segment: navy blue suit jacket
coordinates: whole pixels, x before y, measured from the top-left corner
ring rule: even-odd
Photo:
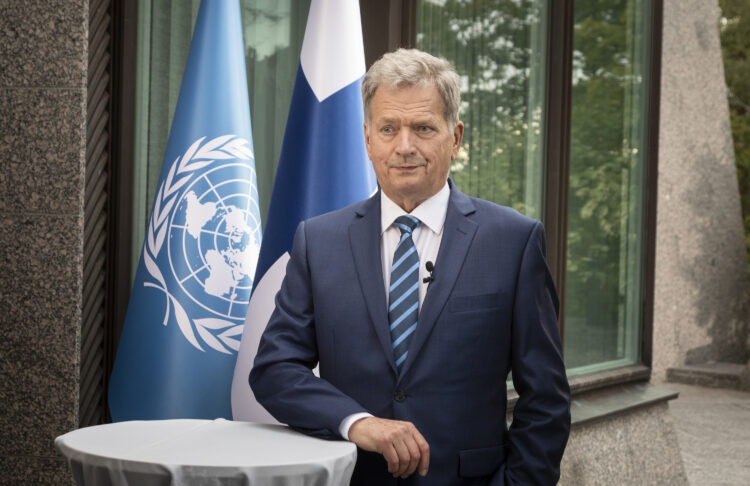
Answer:
[[[395,480],[387,471],[386,460],[378,454],[359,450],[352,485],[470,485],[555,484],[559,476],[559,465],[570,429],[569,390],[564,368],[557,322],[558,300],[545,259],[543,225],[508,208],[464,195],[451,183],[451,193],[440,248],[409,353],[400,373],[396,371],[390,339],[380,252],[380,194],[346,208],[308,220],[298,227],[284,282],[276,298],[276,307],[261,341],[249,382],[259,402],[277,419],[311,435],[339,440],[338,427],[345,416],[364,411],[379,417],[413,422],[430,445],[429,474],[423,479],[415,473],[405,480]],[[519,396],[510,430],[506,426],[506,379],[510,371]],[[319,363],[320,379],[310,371]]]

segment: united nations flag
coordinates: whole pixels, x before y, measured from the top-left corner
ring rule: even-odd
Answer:
[[[112,420],[184,418],[231,418],[230,393],[233,371],[241,339],[261,241],[261,233],[239,3],[235,0],[203,0],[198,15],[153,207],[110,382],[109,401]]]

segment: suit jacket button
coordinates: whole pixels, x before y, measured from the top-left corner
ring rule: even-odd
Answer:
[[[404,391],[399,389],[394,394],[394,399],[398,402],[402,402],[406,399],[406,395]]]

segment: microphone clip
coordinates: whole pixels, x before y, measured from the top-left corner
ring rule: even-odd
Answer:
[[[425,265],[425,269],[429,272],[430,275],[424,278],[423,279],[423,283],[430,283],[434,281],[435,279],[433,275],[434,267],[434,265],[432,261],[427,261]]]

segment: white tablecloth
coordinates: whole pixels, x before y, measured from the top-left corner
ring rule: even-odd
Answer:
[[[303,435],[284,426],[220,420],[194,420],[133,421],[102,425],[79,429],[57,437],[54,444],[69,459],[77,485],[151,486],[156,485],[211,485],[336,486],[349,484],[356,458],[356,447],[351,442],[322,440]]]

